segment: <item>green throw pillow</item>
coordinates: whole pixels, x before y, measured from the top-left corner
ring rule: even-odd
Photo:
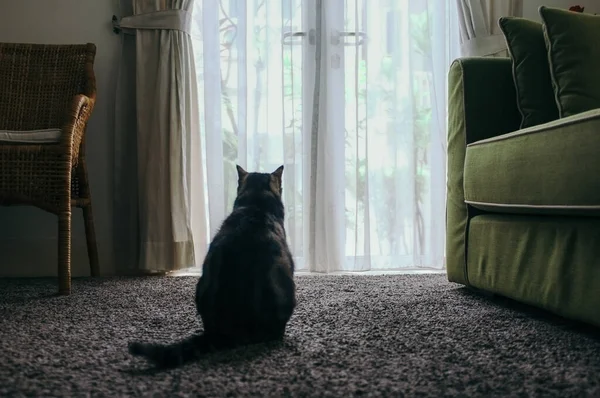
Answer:
[[[551,76],[556,100],[561,118],[573,115],[600,107],[600,16],[569,11],[562,9],[540,6],[539,13],[542,18]]]
[[[498,23],[505,37],[508,50],[512,61],[513,77],[517,93],[517,104],[522,117],[521,128],[531,127],[558,119],[559,115],[552,84],[544,35],[542,24],[531,20],[517,17],[501,17]]]

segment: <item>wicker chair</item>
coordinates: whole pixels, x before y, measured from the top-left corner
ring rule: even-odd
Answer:
[[[0,206],[21,205],[35,206],[58,216],[58,294],[67,295],[71,293],[71,210],[73,205],[83,209],[88,254],[92,277],[100,274],[85,156],[85,134],[87,122],[94,107],[96,95],[96,85],[93,67],[96,51],[95,45],[90,43],[81,45],[53,45],[10,43],[0,43]]]

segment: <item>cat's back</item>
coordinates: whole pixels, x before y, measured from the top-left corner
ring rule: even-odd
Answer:
[[[226,279],[230,275],[251,276],[255,278],[268,273],[272,267],[289,267],[293,272],[293,263],[289,248],[287,244],[284,223],[284,207],[281,199],[280,180],[273,175],[261,173],[251,173],[240,177],[242,178],[232,212],[224,221],[214,239],[209,250],[210,258],[208,267],[219,268],[219,273]]]
[[[294,263],[286,241],[283,225],[273,216],[252,208],[239,208],[231,213],[213,241],[205,264],[204,273],[211,276],[203,281],[206,287],[210,286],[220,312],[234,308],[244,314],[242,318],[253,313],[263,311],[267,307],[289,307],[293,301],[294,287],[293,277]]]
[[[236,253],[252,258],[261,255],[267,256],[277,254],[282,250],[287,250],[287,245],[285,231],[283,223],[271,215],[253,207],[242,207],[233,211],[224,224],[222,230],[221,243],[222,249],[232,253]]]
[[[206,325],[221,334],[234,335],[239,331],[250,330],[281,333],[295,306],[294,262],[286,240],[284,224],[284,210],[281,198],[280,180],[274,181],[274,176],[255,174],[246,175],[242,173],[234,208],[226,219],[212,241],[205,259],[203,274],[198,283],[196,298],[199,313]]]

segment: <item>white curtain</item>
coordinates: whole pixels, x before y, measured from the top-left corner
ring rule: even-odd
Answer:
[[[201,257],[207,242],[205,219],[203,168],[200,145],[198,99],[195,61],[190,37],[191,17],[193,0],[122,0],[122,17],[120,21],[123,44],[117,95],[115,139],[115,243],[120,269],[134,268],[149,271],[172,271],[193,266],[196,262],[196,250]]]
[[[508,57],[508,54],[505,39],[499,27],[498,22],[499,18],[503,16],[511,16],[522,17],[523,13],[523,0],[457,0],[459,15],[461,46],[461,55],[468,56]]]
[[[460,53],[456,0],[205,0],[194,5],[192,33],[198,80],[201,135],[204,143],[209,229],[210,238],[231,209],[236,190],[235,163],[251,171],[272,171],[284,163],[284,201],[287,213],[286,226],[298,269],[319,272],[444,268],[446,157],[446,83],[449,64]]]

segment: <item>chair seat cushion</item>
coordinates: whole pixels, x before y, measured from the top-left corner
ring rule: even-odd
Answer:
[[[0,142],[9,143],[37,144],[52,143],[59,143],[62,131],[61,129],[53,128],[55,129],[22,130],[17,131],[13,130],[0,130]]]
[[[600,216],[600,157],[597,152],[600,147],[600,108],[547,123],[473,143],[467,146],[465,162],[464,182],[465,202],[484,211],[507,213],[581,215]]]

